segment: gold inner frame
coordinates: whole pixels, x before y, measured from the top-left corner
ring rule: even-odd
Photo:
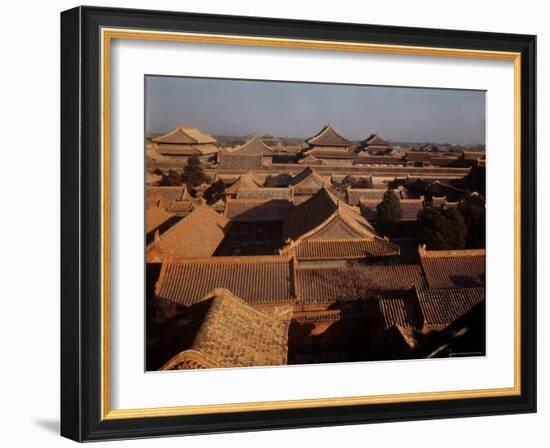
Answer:
[[[521,243],[521,82],[521,53],[506,52],[361,43],[294,39],[265,38],[257,37],[150,31],[127,29],[101,28],[101,210],[101,283],[101,419],[121,419],[151,417],[194,415],[200,414],[324,407],[457,399],[511,396],[521,394]],[[499,388],[344,397],[202,405],[197,405],[128,409],[111,409],[110,404],[110,257],[110,52],[112,39],[161,41],[210,44],[284,48],[426,56],[431,56],[513,61],[514,67],[514,214],[514,387]]]

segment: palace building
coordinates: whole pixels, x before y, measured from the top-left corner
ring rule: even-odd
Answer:
[[[391,150],[390,145],[382,138],[377,134],[373,133],[365,139],[360,142],[358,149],[360,153],[368,153],[372,155],[381,155],[386,153]]]
[[[149,364],[155,369],[224,368],[346,361],[432,357],[447,354],[485,353],[484,342],[461,344],[462,335],[484,333],[485,291],[485,249],[429,250],[423,245],[422,224],[416,219],[424,207],[455,207],[477,187],[467,176],[473,168],[458,167],[459,156],[394,147],[376,134],[372,134],[357,147],[328,125],[304,144],[297,138],[281,137],[277,148],[255,135],[237,148],[217,151],[215,138],[184,125],[167,134],[149,138],[147,151],[160,155],[154,160],[148,157],[149,184],[146,188],[145,213],[148,312],[152,313],[150,341],[156,358]],[[154,186],[171,171],[178,177],[193,154],[202,159],[204,173],[210,180],[200,188]],[[390,186],[402,185],[393,190],[400,200],[401,222],[379,223],[377,208]],[[223,136],[226,142],[237,140]]]
[[[195,156],[204,162],[216,159],[218,149],[215,145],[217,140],[210,135],[202,132],[195,128],[183,125],[180,125],[174,130],[166,134],[151,139],[151,148],[161,155],[179,159],[186,159]]]
[[[379,259],[399,255],[399,247],[378,236],[368,221],[363,217],[358,210],[335,198],[323,187],[317,194],[307,201],[294,207],[287,215],[283,223],[282,236],[284,244],[280,254],[290,254],[303,261],[370,259]]]
[[[293,200],[295,204],[299,204],[309,199],[327,185],[330,182],[317,173],[314,168],[308,166],[289,181],[289,186],[293,193]]]
[[[336,165],[351,165],[356,156],[353,150],[353,143],[340,135],[328,124],[317,134],[306,140],[308,146],[303,152],[304,157],[313,156],[324,163]]]
[[[271,147],[266,144],[261,140],[255,135],[244,144],[231,152],[232,155],[244,155],[261,156],[261,165],[269,165],[272,163],[273,157],[276,153]]]

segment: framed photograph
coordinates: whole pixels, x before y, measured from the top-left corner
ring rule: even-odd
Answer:
[[[536,347],[535,36],[87,7],[80,7],[61,13],[62,322],[61,337],[61,434],[76,441],[536,412]]]

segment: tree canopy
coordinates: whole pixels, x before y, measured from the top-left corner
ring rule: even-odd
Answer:
[[[189,158],[183,170],[182,179],[183,182],[190,186],[195,187],[204,183],[209,183],[209,178],[204,171],[201,163],[197,156],[193,156]]]
[[[181,177],[177,172],[173,170],[169,170],[168,174],[162,174],[162,177],[158,184],[161,186],[181,186],[182,184]]]
[[[419,220],[422,226],[424,242],[429,249],[441,250],[462,249],[465,247],[468,233],[468,229],[461,213],[456,207],[425,207],[419,214]]]
[[[486,230],[485,225],[485,199],[479,194],[471,194],[462,201],[459,205],[459,209],[463,217],[468,230],[466,245],[469,248],[481,248],[485,247],[485,234]]]
[[[399,222],[401,218],[401,209],[400,200],[396,193],[392,189],[388,189],[384,194],[383,199],[381,203],[377,205],[377,221],[382,224]]]

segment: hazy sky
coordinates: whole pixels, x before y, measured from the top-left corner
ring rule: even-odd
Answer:
[[[198,78],[146,76],[146,132],[168,132],[182,122],[209,133],[220,135],[270,134],[281,137],[294,137],[307,138],[317,133],[328,122],[343,136],[355,140],[360,140],[375,132],[388,140],[469,144],[485,143],[485,92],[478,91],[388,87],[264,81],[233,80]]]

